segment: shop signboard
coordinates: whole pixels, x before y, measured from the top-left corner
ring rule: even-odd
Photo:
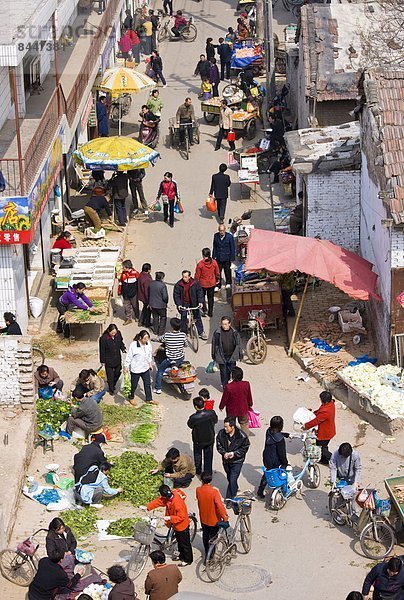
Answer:
[[[259,179],[257,161],[257,155],[247,156],[243,155],[245,156],[241,156],[241,167],[238,172],[239,179],[239,183],[251,184],[255,184],[259,183]]]
[[[51,148],[31,191],[28,196],[8,197],[4,197],[0,198],[0,244],[27,244],[31,242],[36,228],[47,200],[54,186],[62,165],[62,130],[60,129],[54,140]]]

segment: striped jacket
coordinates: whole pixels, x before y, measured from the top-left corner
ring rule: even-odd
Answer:
[[[119,280],[118,291],[118,295],[122,295],[124,299],[128,298],[132,298],[137,295],[138,285],[139,272],[132,268],[128,271],[122,273]]]

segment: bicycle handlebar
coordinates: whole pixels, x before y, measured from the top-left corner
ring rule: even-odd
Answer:
[[[178,309],[187,311],[200,310],[200,309],[199,305],[198,307],[188,307],[178,306]]]

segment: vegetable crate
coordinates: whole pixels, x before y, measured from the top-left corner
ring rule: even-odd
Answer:
[[[399,477],[394,477],[385,479],[385,486],[388,493],[400,517],[404,526],[404,476]]]

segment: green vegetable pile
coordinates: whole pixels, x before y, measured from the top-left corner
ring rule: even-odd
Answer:
[[[139,517],[133,518],[122,518],[115,521],[111,523],[106,530],[107,534],[112,535],[124,537],[133,537],[133,530],[135,523],[144,520]]]
[[[83,537],[94,532],[97,519],[97,510],[92,507],[87,507],[81,510],[71,510],[63,512],[63,520],[66,525],[71,528],[72,531],[76,538]]]
[[[132,443],[137,444],[148,444],[152,442],[156,438],[157,432],[157,425],[154,423],[144,423],[137,426],[130,432],[129,439]]]
[[[111,427],[115,426],[119,424],[133,424],[138,422],[138,410],[131,406],[127,406],[107,405],[103,404],[101,408],[103,415],[103,422],[104,426]]]
[[[123,396],[127,398],[130,396],[131,390],[131,381],[130,376],[126,371],[124,374],[124,383],[121,391],[122,391]]]
[[[122,487],[124,491],[120,497],[131,502],[136,506],[147,504],[158,495],[158,489],[162,482],[162,477],[157,475],[150,475],[149,471],[157,466],[156,460],[149,454],[144,454],[128,451],[119,456],[120,457],[112,457],[113,467],[111,471],[110,482],[111,487]]]
[[[36,402],[36,406],[38,430],[41,431],[48,423],[55,431],[59,431],[61,424],[66,420],[70,413],[70,405],[66,402],[54,399],[45,399],[39,398]]]

